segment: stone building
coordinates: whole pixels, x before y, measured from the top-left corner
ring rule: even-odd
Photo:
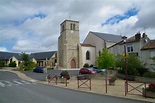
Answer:
[[[61,29],[60,31],[60,35],[58,39],[58,62],[59,68],[78,68],[82,66],[81,51],[81,49],[79,37],[79,23],[78,21],[66,20],[60,24]]]
[[[98,56],[100,52],[101,53],[103,48],[106,48],[116,43],[121,40],[122,37],[118,35],[115,35],[103,33],[93,32],[89,32],[87,36],[82,44],[80,44],[79,27],[79,21],[67,20],[66,20],[60,24],[60,29],[61,27],[60,34],[60,35],[58,39],[58,63],[59,69],[66,68],[80,68],[84,66],[84,64],[88,63],[90,65],[96,65],[96,56]]]

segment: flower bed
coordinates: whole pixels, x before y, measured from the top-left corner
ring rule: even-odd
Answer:
[[[152,83],[150,84],[149,85],[146,89],[143,89],[143,96],[154,98],[155,98],[155,84]]]

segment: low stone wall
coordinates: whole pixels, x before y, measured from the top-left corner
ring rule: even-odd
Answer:
[[[150,78],[142,77],[134,76],[136,77],[132,76],[128,76],[128,80],[140,82],[141,82],[145,83],[143,82],[150,83],[155,83],[155,78]],[[116,75],[117,77],[125,80],[126,79],[126,75],[118,73]]]
[[[142,82],[151,83],[155,83],[155,78],[151,78],[141,77],[137,77],[136,75],[135,80],[135,81]]]

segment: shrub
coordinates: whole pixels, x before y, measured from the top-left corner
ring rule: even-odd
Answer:
[[[68,71],[64,70],[66,71],[62,71],[60,74],[60,78],[66,78],[68,81],[70,79],[70,75],[69,75]]]
[[[155,84],[152,83],[150,84],[149,85],[146,89],[148,91],[150,91],[155,92]]]
[[[93,67],[95,65],[91,64],[90,67]]]
[[[0,67],[4,67],[5,65],[6,64],[2,61],[0,61]]]
[[[10,62],[9,65],[9,67],[16,67],[16,63],[14,62]]]
[[[89,64],[87,63],[85,63],[83,67],[88,68],[89,68]]]
[[[155,78],[155,72],[148,72],[144,73],[143,77],[154,78]]]

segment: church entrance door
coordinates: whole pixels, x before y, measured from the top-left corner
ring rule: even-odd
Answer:
[[[76,62],[73,58],[70,63],[71,67],[72,68],[76,68]]]

